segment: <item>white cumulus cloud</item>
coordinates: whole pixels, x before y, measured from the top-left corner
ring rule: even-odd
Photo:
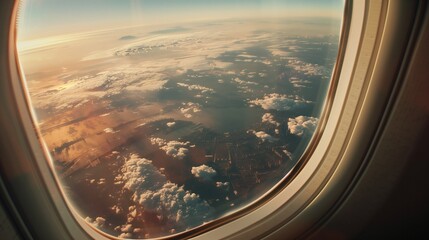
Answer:
[[[86,216],[85,221],[97,228],[102,228],[104,225],[106,221],[105,219],[101,217],[96,217],[95,219],[89,218],[91,217],[87,217]]]
[[[297,96],[290,96],[282,94],[275,93],[271,93],[264,96],[264,98],[249,101],[250,104],[256,105],[261,107],[266,110],[274,110],[281,111],[290,110],[295,108],[304,106],[306,104],[311,102],[307,101]]]
[[[318,118],[302,116],[299,116],[295,118],[289,118],[288,125],[288,127],[292,135],[293,134],[298,136],[307,135],[312,135],[314,132],[317,126],[318,122]]]
[[[133,237],[131,233],[120,233],[122,234],[118,235],[118,238],[122,238],[126,239],[131,238]]]
[[[265,113],[262,117],[262,122],[264,123],[268,123],[272,124],[276,126],[278,126],[281,124],[279,123],[278,122],[274,120],[274,116],[270,113]]]
[[[313,64],[304,62],[300,60],[294,59],[292,59],[288,61],[288,66],[292,67],[293,69],[306,75],[323,75],[327,73],[327,69],[324,67],[317,64]]]
[[[275,138],[263,131],[259,131],[254,133],[256,137],[257,137],[263,141],[267,141],[272,142],[279,140]]]
[[[176,125],[176,122],[168,122],[166,124],[168,127],[172,127]]]
[[[201,111],[201,106],[197,103],[190,102],[186,103],[183,103],[183,107],[182,107],[179,109],[182,114],[187,118],[191,118],[192,117],[192,113],[196,113]]]
[[[145,212],[156,214],[158,218],[167,223],[167,225],[174,226],[176,230],[183,230],[201,224],[205,221],[209,221],[212,216],[212,209],[205,200],[203,200],[196,194],[186,190],[182,186],[169,182],[166,178],[152,163],[152,161],[142,158],[133,153],[125,162],[121,168],[120,173],[115,179],[124,183],[123,188],[132,192],[132,200],[136,203],[136,207],[130,207],[130,211],[129,215],[135,216]],[[128,225],[123,225],[121,231],[130,233],[133,227]]]
[[[150,138],[151,144],[160,146],[160,150],[161,149],[166,152],[167,155],[172,156],[179,159],[183,159],[187,155],[188,151],[188,148],[185,148],[191,143],[187,142],[183,142],[172,140],[174,141],[167,141],[163,139],[159,138]]]
[[[207,181],[212,180],[213,177],[216,176],[217,172],[212,168],[206,165],[200,165],[202,166],[192,167],[191,172],[194,176],[203,180]]]

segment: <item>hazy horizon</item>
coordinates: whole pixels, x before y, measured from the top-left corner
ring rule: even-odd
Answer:
[[[213,20],[241,18],[289,18],[310,17],[339,18],[338,12],[343,6],[342,0],[308,1],[285,0],[281,1],[277,0],[264,1],[258,0],[222,0],[218,1],[202,0],[197,1],[185,0],[180,1],[162,0],[131,0],[127,1],[109,0],[74,1],[56,0],[24,0],[21,4],[21,11],[18,17],[18,34],[19,40],[30,40],[67,34],[87,32],[109,29],[148,25],[158,25]]]

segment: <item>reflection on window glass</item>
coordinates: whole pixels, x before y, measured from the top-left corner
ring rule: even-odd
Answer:
[[[66,196],[80,216],[89,224],[110,235],[126,238],[145,238],[165,236],[186,231],[227,215],[252,203],[285,177],[301,156],[316,129],[337,55],[343,3],[339,0],[313,1],[218,0],[178,1],[156,0],[73,0],[28,0],[22,2],[18,23],[18,52],[40,134],[49,151],[52,167],[59,179]]]

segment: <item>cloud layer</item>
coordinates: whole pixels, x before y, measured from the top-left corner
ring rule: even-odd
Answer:
[[[44,109],[49,108],[54,108],[58,110],[67,109],[80,106],[94,99],[113,96],[128,91],[145,92],[158,90],[167,82],[166,75],[154,69],[155,71],[142,70],[137,68],[132,68],[125,66],[117,68],[91,75],[87,75],[68,80],[63,83],[44,89],[39,92],[31,94],[32,100],[35,107]]]

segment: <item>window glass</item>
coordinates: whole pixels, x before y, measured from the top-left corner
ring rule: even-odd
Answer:
[[[306,148],[318,124],[336,60],[343,7],[343,2],[338,0],[311,1],[289,0],[220,0],[178,1],[156,0],[22,0],[18,20],[18,34],[17,49],[37,127],[43,143],[49,152],[47,156],[67,198],[76,212],[89,224],[112,236],[127,238],[143,238],[167,236],[186,231],[223,217],[251,204],[268,192],[291,171]]]

